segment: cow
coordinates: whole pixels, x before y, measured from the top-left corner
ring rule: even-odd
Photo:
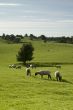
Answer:
[[[26,72],[27,76],[31,76],[31,72],[30,68],[26,68]]]
[[[16,69],[21,69],[21,65],[17,65],[19,66],[16,66]]]
[[[62,81],[62,77],[59,71],[57,71],[56,70],[55,75],[57,81]]]
[[[11,64],[10,63],[9,68],[16,68],[16,65],[15,64]]]
[[[39,74],[39,76],[40,74],[42,79],[43,77],[43,75],[48,75],[48,80],[50,78],[51,80],[51,74],[50,73],[52,72],[48,71],[44,71],[40,70],[42,71],[35,72],[35,76]]]

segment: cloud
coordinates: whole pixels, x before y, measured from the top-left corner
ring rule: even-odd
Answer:
[[[0,29],[1,27],[4,28],[41,28],[41,29],[54,27],[57,25],[55,23],[51,22],[43,21],[43,19],[40,23],[40,21],[35,22],[37,21],[20,21],[14,22],[16,21],[11,22],[13,21],[9,22],[10,21],[6,22],[8,21],[4,22],[0,22]]]
[[[46,19],[42,19],[41,23],[40,21],[35,22],[37,21],[0,21],[0,31],[1,29],[0,33],[12,33],[19,34],[22,33],[20,34],[29,33],[37,34],[37,35],[41,33],[41,34],[53,36],[63,36],[61,35],[71,36],[73,33],[73,21],[69,20],[65,20],[55,21],[46,21]]]
[[[14,3],[0,3],[0,6],[20,6],[22,4]]]
[[[61,20],[59,21],[56,22],[63,23],[73,23],[73,20]]]

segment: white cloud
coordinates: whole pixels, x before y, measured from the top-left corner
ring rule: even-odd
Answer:
[[[0,6],[20,6],[22,4],[12,3],[0,3]]]
[[[35,22],[37,21],[1,21],[0,24],[0,28],[1,32],[0,33],[2,32],[3,33],[15,33],[13,34],[17,33],[16,34],[22,33],[20,34],[29,33],[38,34],[36,35],[41,34],[39,33],[49,36],[47,35],[53,36],[57,36],[66,35],[67,37],[67,35],[71,36],[73,31],[73,23],[68,23],[72,21],[68,20],[70,21],[65,20],[64,22],[64,20],[52,22],[53,21],[46,21],[42,20],[41,22],[39,21]]]
[[[1,22],[0,23],[0,29],[1,27],[4,28],[42,28],[40,29],[47,28],[56,27],[56,23],[52,22],[43,21],[43,19],[40,23],[40,21],[35,22],[37,21],[25,21],[21,22],[23,21],[13,22],[7,22],[9,21],[3,22],[5,21]]]
[[[73,23],[73,20],[61,20],[59,21],[56,22],[63,23]]]

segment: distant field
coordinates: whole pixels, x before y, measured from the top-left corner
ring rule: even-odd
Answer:
[[[0,41],[0,110],[73,110],[73,65],[69,63],[73,63],[73,45],[69,44],[61,44],[51,43],[47,43],[36,41],[32,41],[32,43],[35,49],[34,53],[34,57],[33,62],[46,62],[68,63],[70,64],[63,64],[61,69],[58,69],[62,74],[63,78],[63,82],[58,82],[55,80],[54,73],[57,69],[58,68],[54,67],[38,67],[35,69],[31,69],[32,76],[31,77],[27,77],[26,74],[25,67],[22,67],[22,69],[17,69],[9,68],[8,65],[10,64],[17,63],[16,59],[16,55],[19,49],[22,45],[23,44],[7,44],[4,42]],[[48,80],[47,77],[48,76],[44,76],[42,80],[40,76],[37,76],[35,77],[34,73],[39,70],[51,70],[52,80]]]
[[[73,63],[73,45],[69,44],[65,44],[53,43],[45,43],[43,42],[39,43],[41,42],[37,43],[37,42],[34,44],[35,48],[34,61],[45,62],[51,62],[56,63],[54,62],[61,63]]]
[[[31,41],[31,42],[34,47],[34,52],[33,57],[35,58],[31,61],[35,62],[39,62],[44,63],[46,62],[47,63],[73,63],[73,45],[71,44],[67,44],[53,43],[45,43],[41,41]],[[23,44],[11,44],[1,43],[0,48],[0,54],[1,52],[0,56],[0,59],[4,60],[6,63],[16,62],[16,54],[17,54],[19,50],[22,45]]]

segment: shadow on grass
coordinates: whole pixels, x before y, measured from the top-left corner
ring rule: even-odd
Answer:
[[[62,79],[62,81],[57,81],[56,79],[52,79],[52,81],[63,82],[71,84],[73,84],[72,82],[65,79]]]
[[[69,81],[65,79],[62,79],[62,81],[57,81],[56,79],[52,78],[53,79],[43,78],[45,77],[41,78],[42,77],[38,78],[40,77],[34,77],[36,76],[32,75],[33,78],[38,79],[49,81],[53,81],[62,82],[66,83],[73,84],[73,82]]]
[[[49,79],[45,78],[41,78],[40,79],[44,80],[51,81],[63,82],[66,83],[73,84],[72,82],[65,79],[62,79],[62,81],[58,81],[55,79]],[[39,78],[34,76],[33,77],[38,79],[39,79]]]
[[[72,82],[65,79],[62,79],[62,81],[57,81],[56,79],[52,79],[52,81],[62,82],[66,83],[73,84]]]
[[[69,84],[73,84],[72,82],[65,79],[62,79],[62,82],[69,83]]]

